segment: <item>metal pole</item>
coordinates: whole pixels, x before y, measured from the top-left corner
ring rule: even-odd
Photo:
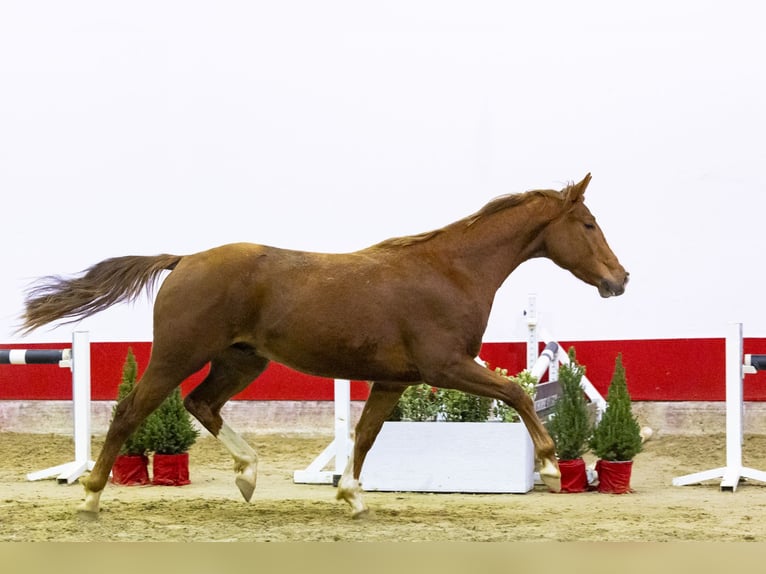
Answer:
[[[75,462],[87,465],[91,458],[91,390],[90,386],[91,370],[89,335],[87,331],[77,331],[73,333],[72,352],[73,403],[74,415]]]
[[[525,314],[528,328],[527,347],[527,368],[531,373],[537,361],[539,345],[536,294],[530,293],[528,296],[528,305]]]
[[[349,457],[351,441],[350,436],[350,380],[335,380],[334,389],[335,425],[335,474],[339,476],[344,472]]]

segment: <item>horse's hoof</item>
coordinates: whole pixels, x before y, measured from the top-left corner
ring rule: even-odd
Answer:
[[[100,498],[102,491],[92,491],[86,485],[85,490],[85,499],[78,507],[77,512],[79,517],[83,520],[87,520],[92,521],[98,518],[98,516],[100,509]]]
[[[351,506],[352,514],[352,519],[359,519],[366,518],[369,514],[369,509],[362,498],[359,492],[355,491],[347,491],[339,489],[336,495],[336,500],[343,500]]]
[[[552,463],[550,460],[546,459],[539,470],[540,479],[551,491],[557,493],[561,491],[561,474],[557,464]]]
[[[82,508],[78,508],[76,514],[78,520],[85,522],[92,522],[97,521],[99,517],[99,513],[89,510]]]
[[[255,490],[255,482],[247,479],[249,478],[241,474],[235,478],[235,483],[242,495],[246,502],[250,502],[251,499]]]
[[[561,491],[561,480],[560,476],[558,477],[546,476],[541,474],[540,477],[543,483],[548,487],[551,492],[558,493]]]
[[[369,509],[366,507],[361,510],[352,512],[352,519],[357,520],[364,520],[372,518],[372,514]]]

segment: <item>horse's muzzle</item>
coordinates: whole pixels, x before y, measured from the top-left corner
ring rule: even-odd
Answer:
[[[599,293],[603,298],[622,295],[629,280],[629,273],[625,272],[624,276],[621,281],[617,281],[606,279],[602,280],[598,287]]]

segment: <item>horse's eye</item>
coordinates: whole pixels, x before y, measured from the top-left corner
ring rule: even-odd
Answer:
[[[586,229],[595,229],[596,227],[597,226],[593,223],[587,222],[589,223],[585,223],[585,225]]]

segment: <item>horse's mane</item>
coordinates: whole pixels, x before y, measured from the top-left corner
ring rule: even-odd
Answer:
[[[414,235],[391,238],[378,243],[375,247],[402,247],[424,242],[444,232],[447,228],[460,227],[467,228],[473,225],[479,220],[499,212],[522,204],[536,197],[546,197],[561,200],[563,193],[556,190],[533,190],[526,192],[502,195],[493,199],[479,210],[473,214],[439,229]]]
[[[472,225],[483,218],[503,210],[520,205],[536,197],[546,197],[561,200],[562,194],[560,191],[552,190],[533,190],[528,192],[502,195],[492,200],[474,214],[460,221],[465,221],[467,227]]]

